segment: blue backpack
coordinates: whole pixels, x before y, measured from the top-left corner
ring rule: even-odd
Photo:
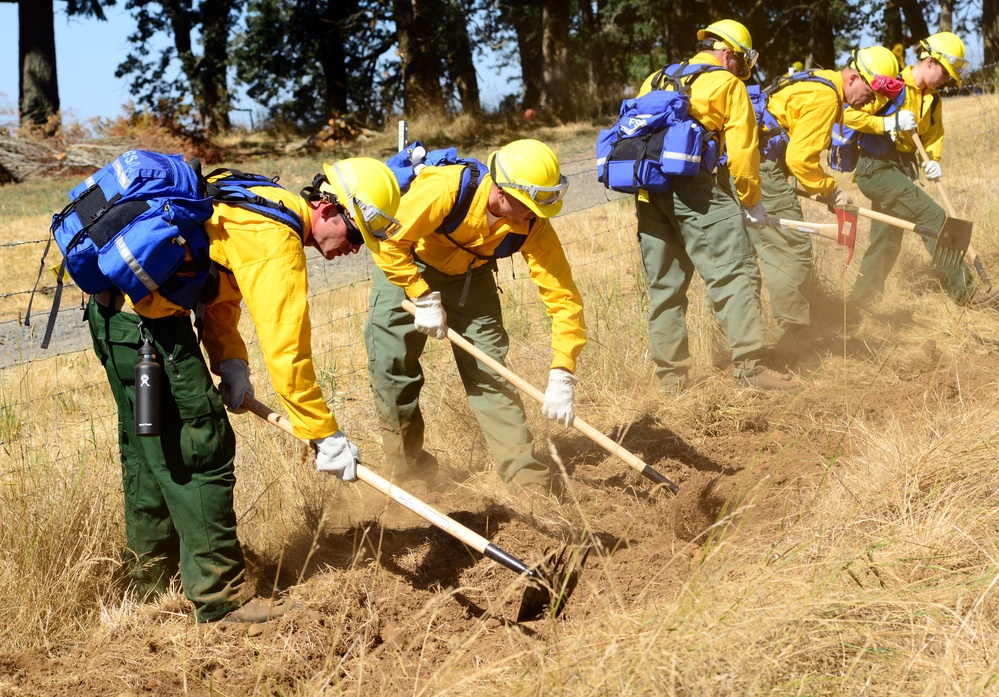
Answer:
[[[478,187],[489,169],[485,164],[473,158],[464,158],[459,156],[455,147],[432,150],[427,152],[420,141],[414,141],[388,160],[386,164],[399,181],[401,192],[406,194],[422,166],[462,165],[466,168],[462,172],[458,196],[452,210],[447,214],[436,232],[444,235],[450,242],[464,251],[479,259],[491,259],[508,257],[519,251],[528,235],[513,233],[507,234],[492,255],[484,255],[461,244],[451,236],[463,221],[467,214]],[[419,148],[425,152],[425,156],[414,156],[414,152]]]
[[[805,70],[776,78],[770,85],[763,89],[758,85],[746,85],[757,121],[760,155],[765,159],[775,161],[783,161],[789,141],[789,135],[779,122],[767,108],[770,95],[790,85],[805,81],[818,82],[824,84],[838,94],[835,84],[823,77],[816,75],[814,70]]]
[[[894,144],[889,134],[874,134],[860,133],[846,126],[842,123],[834,123],[832,131],[832,143],[829,155],[829,164],[832,169],[845,172],[854,172],[859,159],[861,150],[880,158],[887,157],[894,149]],[[889,101],[880,109],[876,112],[876,116],[888,116],[898,111],[904,103],[906,88],[904,86],[899,95]]]
[[[217,170],[206,178],[201,174],[200,161],[186,163],[181,155],[170,155],[140,150],[127,151],[68,192],[71,202],[52,218],[51,233],[64,258],[57,272],[57,288],[42,348],[47,348],[58,308],[66,270],[82,291],[93,295],[115,289],[127,294],[134,305],[155,291],[182,308],[195,309],[216,276],[209,255],[209,241],[203,226],[212,216],[214,202],[219,201],[251,209],[303,233],[303,220],[292,210],[249,192],[250,186],[277,186],[276,180],[232,170]],[[25,323],[30,323],[30,301]]]
[[[637,98],[627,99],[622,102],[617,123],[612,128],[600,131],[596,143],[597,179],[610,189],[626,193],[670,191],[673,176],[696,176],[701,170],[712,171],[718,163],[719,145],[717,137],[689,114],[690,86],[696,78],[705,73],[724,69],[720,66],[699,64],[693,65],[685,62],[664,67],[653,80],[653,90]],[[666,91],[665,86],[672,86],[674,90]]]

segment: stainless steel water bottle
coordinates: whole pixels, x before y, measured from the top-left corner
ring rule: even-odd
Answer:
[[[157,360],[157,355],[151,340],[146,337],[138,351],[140,359],[135,368],[135,425],[137,436],[158,436],[161,432],[161,390],[162,370]]]

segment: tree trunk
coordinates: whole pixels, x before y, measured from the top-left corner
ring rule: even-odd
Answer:
[[[937,31],[942,32],[944,31],[953,32],[953,12],[955,4],[954,0],[940,0],[940,12]],[[919,34],[917,38],[923,38],[929,34]]]
[[[542,25],[543,84],[540,104],[542,109],[562,122],[572,119],[570,74],[568,61],[570,10],[570,0],[542,0]]]
[[[620,102],[621,95],[618,89],[608,89],[609,83],[606,77],[604,46],[601,36],[601,21],[607,6],[607,0],[597,0],[595,5],[588,2],[580,3],[582,31],[579,41],[586,47],[584,59],[587,67],[587,78],[585,108],[581,109],[575,114],[577,119],[584,116],[595,116],[603,112],[603,103],[615,104]]]
[[[52,0],[20,0],[19,5],[19,58],[20,68],[19,99],[20,121],[22,125],[51,126],[53,132],[58,127],[53,118],[59,111],[60,107],[56,69],[56,57],[54,31],[54,13]]]
[[[834,69],[836,57],[834,26],[830,16],[830,3],[826,0],[813,6],[810,18],[807,51],[804,62],[804,68],[820,67],[827,69]]]
[[[445,111],[441,80],[442,76],[441,59],[435,49],[436,30],[430,18],[432,14],[424,11],[423,0],[394,0],[395,19],[404,94],[404,112],[410,118],[425,115],[442,115]]]
[[[983,6],[981,22],[981,32],[983,37],[984,59],[985,65],[992,65],[999,62],[999,0],[983,0]]]
[[[225,133],[231,129],[229,110],[230,106],[227,84],[229,20],[232,9],[232,0],[205,0],[202,4],[202,36],[204,47],[203,57],[199,68],[202,91],[202,116],[208,129],[212,134]]]
[[[902,20],[899,0],[885,0],[883,13],[884,29],[883,44],[890,47],[902,42],[903,38],[902,25]]]
[[[197,13],[185,7],[181,0],[163,0],[162,4],[170,23],[178,58],[191,90],[191,95],[205,128],[212,133],[228,132],[230,125],[227,83],[228,51],[228,19],[233,0],[204,0],[201,11],[204,54],[200,59],[193,51],[192,37]]]
[[[325,116],[330,117],[334,114],[343,114],[347,112],[348,104],[348,78],[341,26],[349,15],[355,4],[339,0],[331,0],[325,4],[325,12],[318,35],[318,46],[319,60],[323,72],[325,92]]]
[[[923,10],[919,0],[901,0],[901,7],[903,11],[905,19],[905,24],[908,28],[910,33],[909,39],[906,43],[910,43],[926,37],[930,34],[927,24],[923,15]],[[943,8],[948,0],[942,0],[941,4],[940,31],[951,31],[943,28]]]
[[[461,3],[457,0],[444,0],[443,7],[445,14],[444,22],[446,27],[442,49],[451,79],[457,89],[462,108],[465,113],[478,114],[481,110],[480,96],[477,81],[470,38],[464,12]]]
[[[515,32],[521,70],[522,85],[521,108],[535,108],[540,107],[543,80],[541,33],[539,29],[541,22],[541,10],[533,0],[503,0],[500,5],[513,27]]]

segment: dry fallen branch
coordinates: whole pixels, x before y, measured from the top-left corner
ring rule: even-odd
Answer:
[[[10,181],[21,182],[33,176],[46,176],[58,174],[73,168],[99,168],[119,154],[124,146],[111,142],[99,144],[78,143],[63,147],[32,140],[5,136],[0,138],[0,182]]]

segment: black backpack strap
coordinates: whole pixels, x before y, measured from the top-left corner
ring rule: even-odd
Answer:
[[[66,260],[64,258],[57,271],[57,284],[43,339],[40,345],[42,349],[47,349],[51,340],[64,286],[63,281],[65,274]]]

